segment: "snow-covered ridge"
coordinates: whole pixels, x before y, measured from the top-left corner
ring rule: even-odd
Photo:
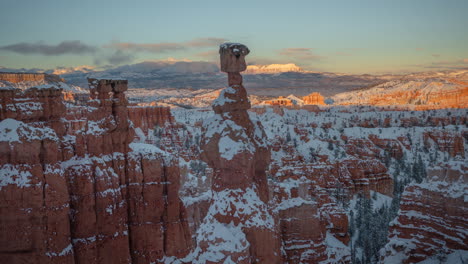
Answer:
[[[424,74],[418,75],[416,74],[408,75],[398,79],[390,80],[381,84],[370,88],[336,94],[332,98],[335,104],[346,105],[356,104],[361,105],[413,105],[417,106],[432,105],[440,105],[436,108],[466,107],[466,99],[468,95],[468,75],[464,71],[456,72]]]
[[[304,72],[304,70],[298,66],[292,63],[287,63],[289,64],[280,64],[258,65],[248,65],[246,71],[243,73],[248,74],[271,74],[287,72]]]

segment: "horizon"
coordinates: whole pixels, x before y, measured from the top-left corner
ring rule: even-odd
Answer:
[[[34,68],[10,68],[0,65],[0,73],[21,73],[36,74],[65,75],[75,73],[93,73],[104,72],[108,70],[112,70],[120,67],[133,66],[146,63],[167,63],[167,65],[171,65],[171,63],[210,63],[215,64],[218,68],[216,72],[223,73],[219,67],[219,62],[207,61],[193,61],[185,59],[181,60],[173,60],[171,57],[166,60],[151,60],[122,65],[116,65],[112,67],[101,68],[88,65],[82,65],[75,67],[67,67],[59,66],[55,68],[46,69]],[[301,68],[301,71],[293,71],[295,70],[278,72],[279,73],[296,72],[305,74],[309,73],[330,74],[356,76],[364,75],[379,76],[384,76],[388,75],[401,76],[417,74],[444,72],[461,72],[468,71],[468,66],[464,67],[446,69],[448,68],[436,69],[426,69],[410,71],[392,72],[362,72],[356,73],[324,71],[314,71],[305,69],[292,62],[287,62],[283,63],[261,64],[247,64],[247,70],[253,66],[262,67],[266,66],[279,65],[279,66],[292,65]],[[269,74],[264,72],[256,73],[249,73],[245,72],[246,75],[257,74]]]
[[[97,70],[150,61],[160,61],[169,59],[212,62],[218,64],[218,45],[227,41],[240,42],[248,46],[252,52],[247,58],[249,64],[260,65],[293,63],[307,71],[353,74],[398,74],[437,71],[468,68],[468,35],[464,33],[468,22],[468,1],[398,1],[390,3],[383,3],[367,0],[358,5],[345,1],[297,1],[287,4],[258,1],[254,3],[239,0],[235,3],[220,3],[212,1],[167,3],[160,1],[141,1],[137,7],[122,1],[112,1],[65,3],[53,0],[45,3],[32,1],[20,2],[14,1],[6,3],[0,12],[0,23],[16,27],[0,27],[0,33],[3,37],[0,41],[0,67],[16,69],[53,69],[86,66]],[[18,12],[23,13],[25,18],[18,19]],[[51,13],[47,20],[43,18],[46,13]],[[99,12],[105,9],[109,12]]]

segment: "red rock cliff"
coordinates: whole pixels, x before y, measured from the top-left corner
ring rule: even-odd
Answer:
[[[466,183],[466,173],[468,169],[463,162],[450,163],[428,172],[428,180],[420,184],[412,184],[405,189],[400,205],[400,210],[398,216],[390,225],[389,242],[381,251],[381,263],[414,263],[422,261],[432,256],[438,255],[442,257],[456,250],[468,250],[468,238],[467,234],[468,226],[468,219],[466,219],[466,194],[468,190]],[[456,261],[460,261],[459,257]]]
[[[157,262],[167,256],[184,257],[193,245],[184,213],[185,209],[178,196],[179,180],[178,160],[154,146],[141,143],[131,143],[134,137],[133,129],[129,125],[127,102],[124,95],[127,85],[126,81],[91,80],[96,87],[94,100],[90,100],[90,106],[74,106],[67,109],[62,102],[60,89],[53,88],[41,89],[33,88],[22,92],[18,90],[0,90],[0,170],[2,174],[0,185],[0,258],[7,263],[142,263]]]
[[[27,82],[35,82],[39,81],[52,82],[63,82],[64,80],[58,76],[57,75],[41,73],[4,73],[0,72],[0,80],[7,81],[12,83]]]

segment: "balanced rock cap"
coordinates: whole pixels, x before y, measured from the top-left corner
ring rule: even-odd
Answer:
[[[250,51],[247,46],[239,43],[224,43],[220,45],[219,54],[220,52],[220,59],[221,71],[229,73],[233,73],[245,71],[247,67],[245,60],[245,56],[248,55]]]

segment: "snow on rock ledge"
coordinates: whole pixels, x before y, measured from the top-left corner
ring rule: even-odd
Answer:
[[[20,143],[23,141],[28,141],[50,139],[48,140],[59,141],[55,131],[47,127],[43,128],[37,128],[29,125],[21,121],[13,119],[5,119],[0,122],[0,141],[11,142],[16,142]]]

